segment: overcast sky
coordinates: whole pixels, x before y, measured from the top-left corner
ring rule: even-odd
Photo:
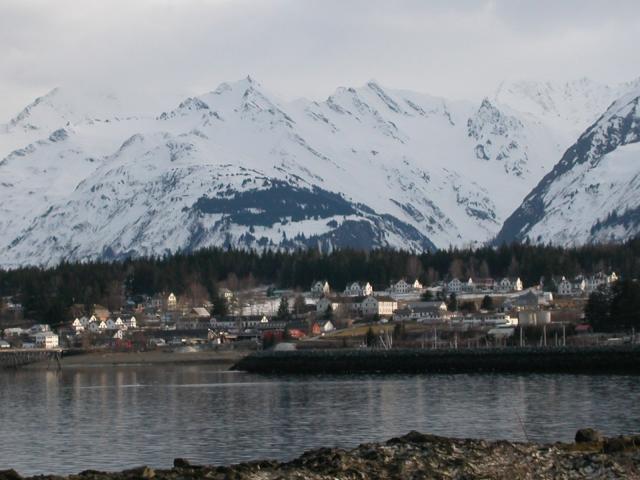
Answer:
[[[0,121],[5,121],[32,100],[56,86],[145,93],[158,99],[161,108],[183,96],[211,90],[222,81],[239,79],[250,73],[269,90],[288,100],[300,96],[323,99],[338,86],[358,86],[373,78],[388,87],[404,88],[437,95],[474,98],[492,93],[503,78],[522,78],[562,80],[587,76],[610,84],[640,77],[640,0],[591,1],[583,0],[543,1],[495,0],[491,1],[285,0],[262,1],[200,0],[0,0]]]

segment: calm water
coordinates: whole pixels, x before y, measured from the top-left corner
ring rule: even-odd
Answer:
[[[174,457],[184,457],[196,462],[224,464],[263,458],[291,459],[309,448],[324,446],[354,446],[362,442],[387,439],[413,429],[447,436],[524,439],[522,421],[531,440],[571,440],[577,427],[592,426],[612,434],[640,431],[640,376],[495,375],[420,376],[412,375],[341,377],[267,377],[218,371],[208,366],[154,367],[67,370],[59,372],[29,370],[0,372],[0,469],[12,467],[24,474],[78,472],[84,469],[116,470],[146,464],[158,467],[170,466]]]

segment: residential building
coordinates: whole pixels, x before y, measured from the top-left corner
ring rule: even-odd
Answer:
[[[573,293],[573,286],[571,282],[569,282],[564,276],[560,279],[562,280],[557,284],[557,288],[558,294],[563,295],[569,295]]]
[[[318,297],[329,295],[331,290],[329,284],[326,280],[324,281],[318,281],[313,283],[310,290],[313,296]]]
[[[373,294],[373,289],[369,282],[361,285],[359,282],[354,282],[345,288],[344,295],[349,296],[365,296]]]
[[[59,337],[54,333],[50,331],[43,331],[35,334],[35,344],[37,348],[41,348],[50,349],[58,348],[59,344]]]
[[[397,321],[412,321],[428,323],[441,323],[449,320],[452,314],[446,310],[431,306],[423,307],[418,306],[414,307],[408,306],[404,308],[395,310],[393,317]]]
[[[618,280],[618,277],[614,271],[609,275],[602,272],[599,272],[591,276],[586,279],[586,290],[588,294],[596,290],[602,286],[609,286]]]
[[[23,329],[19,327],[12,327],[4,329],[3,334],[5,338],[16,337],[25,333],[27,332]]]
[[[452,323],[457,323],[466,326],[484,326],[507,325],[517,325],[518,321],[517,317],[512,317],[508,314],[495,312],[497,313],[479,313],[462,316],[452,317],[451,319]]]
[[[219,295],[223,298],[228,302],[232,301],[234,297],[233,293],[230,289],[226,288],[221,288],[219,291]]]
[[[506,277],[497,282],[496,289],[501,292],[523,291],[523,286],[522,281],[518,278],[510,278]]]
[[[85,329],[85,325],[83,325],[81,320],[77,318],[76,317],[72,323],[72,327],[73,329],[76,333],[80,333],[84,331]]]
[[[335,326],[333,324],[330,320],[327,320],[320,323],[320,332],[323,333],[327,333],[331,332],[335,330]]]
[[[170,310],[176,310],[177,308],[177,297],[171,292],[167,298],[167,309]]]
[[[425,301],[411,302],[407,304],[407,307],[412,308],[429,308],[438,309],[444,311],[448,311],[447,304],[443,301],[440,300],[436,301]]]
[[[360,304],[360,312],[364,315],[370,315],[391,316],[397,308],[397,301],[389,296],[376,296],[370,295],[365,297]]]
[[[446,290],[451,293],[457,293],[455,294],[462,292],[464,284],[458,278],[454,278],[446,284]]]

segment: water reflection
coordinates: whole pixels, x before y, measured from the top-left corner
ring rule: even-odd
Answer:
[[[532,440],[570,440],[578,427],[592,426],[612,434],[637,432],[640,428],[640,408],[636,401],[640,392],[640,377],[626,376],[506,375],[312,377],[268,377],[217,371],[208,366],[138,367],[52,371],[8,371],[0,373],[0,400],[3,408],[0,424],[0,468],[14,467],[24,474],[77,472],[88,468],[113,470],[147,464],[159,467],[171,465],[173,457],[185,457],[197,462],[224,464],[259,458],[289,459],[310,448],[335,445],[350,446],[366,441],[383,440],[413,429],[447,436],[524,439],[525,431]]]

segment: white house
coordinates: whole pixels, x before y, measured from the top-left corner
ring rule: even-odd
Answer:
[[[328,333],[335,330],[335,327],[331,321],[328,320],[322,323],[321,322],[320,328],[322,333]]]
[[[447,287],[447,291],[451,292],[452,293],[458,293],[462,291],[463,289],[463,282],[462,282],[457,278],[455,278],[448,282]]]
[[[571,283],[563,276],[561,280],[557,286],[558,294],[563,295],[569,295],[573,292],[573,287]]]
[[[170,310],[175,310],[177,307],[177,300],[176,296],[172,293],[171,292],[167,298],[167,308]]]
[[[504,292],[518,291],[522,291],[523,287],[522,282],[520,278],[509,278],[505,277],[498,282],[497,286],[497,290]]]
[[[45,332],[50,331],[50,326],[47,324],[33,324],[29,329],[29,334],[33,335],[37,333]]]
[[[586,292],[590,293],[596,290],[602,286],[608,286],[617,281],[618,277],[614,271],[609,275],[602,272],[599,272],[586,279]]]
[[[408,293],[412,291],[412,286],[409,284],[403,279],[402,279],[397,282],[396,283],[391,285],[389,289],[389,292],[393,293],[404,294]]]
[[[35,334],[35,343],[37,348],[53,349],[59,347],[59,336],[50,331],[45,331],[43,332],[39,332]]]
[[[324,313],[331,307],[332,311],[334,311],[340,306],[341,302],[339,302],[337,298],[328,297],[324,297],[319,299],[316,305],[316,311]]]
[[[330,292],[330,287],[328,282],[327,281],[321,282],[323,281],[316,281],[311,287],[311,294],[314,296],[319,297],[324,295],[328,295]]]
[[[114,334],[112,338],[115,339],[122,340],[124,337],[124,331],[122,330],[117,330]]]
[[[365,296],[373,294],[373,289],[369,282],[367,282],[363,285],[357,282],[353,282],[352,284],[348,285],[345,289],[344,294],[348,296]]]
[[[413,282],[412,287],[412,289],[415,291],[421,290],[423,289],[423,285],[420,283],[418,279],[417,279]]]
[[[108,329],[107,324],[105,321],[101,321],[98,325],[98,330],[100,331],[104,331]]]
[[[72,323],[72,327],[76,333],[79,333],[84,331],[85,330],[85,326],[82,323],[81,319],[75,318],[73,322]]]
[[[129,329],[136,329],[137,327],[137,321],[135,317],[136,316],[132,316],[126,324],[126,325],[128,328]]]
[[[377,296],[369,295],[360,304],[360,310],[363,315],[385,315],[390,316],[397,308],[397,301],[391,297],[385,296]]]
[[[22,335],[25,331],[25,330],[19,327],[9,327],[11,328],[6,328],[3,333],[5,338],[13,337]]]

